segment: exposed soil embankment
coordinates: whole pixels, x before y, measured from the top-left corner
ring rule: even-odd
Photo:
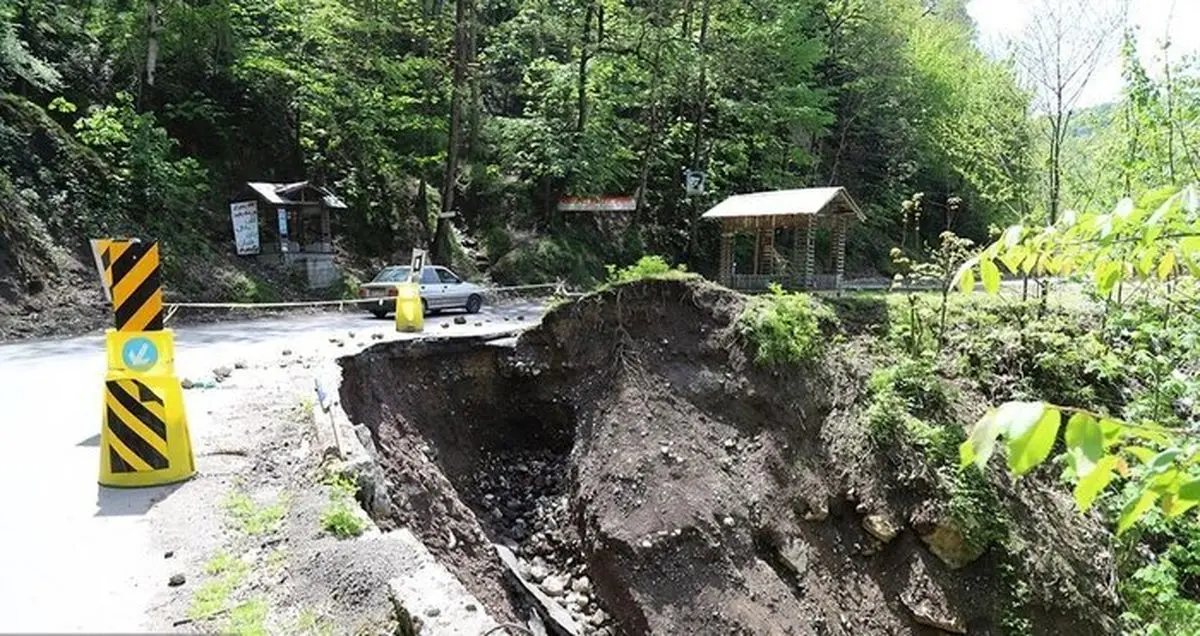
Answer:
[[[499,616],[521,616],[525,604],[508,581],[491,543],[511,544],[520,558],[523,574],[570,612],[584,634],[1000,634],[1020,623],[1037,634],[1108,633],[1114,607],[1108,537],[1098,525],[1071,512],[1069,497],[1033,479],[1014,487],[1004,475],[992,475],[1005,516],[1014,520],[1004,545],[972,550],[928,481],[919,476],[910,450],[879,448],[864,431],[862,393],[869,362],[855,358],[872,336],[847,333],[809,368],[765,369],[755,364],[733,328],[745,298],[723,289],[689,280],[624,285],[559,308],[515,343],[387,343],[343,359],[342,401],[351,419],[370,428],[389,482],[394,514],[383,523],[411,527]],[[861,313],[843,323],[863,327]]]

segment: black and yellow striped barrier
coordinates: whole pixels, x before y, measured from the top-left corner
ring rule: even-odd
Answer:
[[[111,292],[116,331],[159,331],[163,329],[163,300],[160,256],[157,242],[144,242],[137,240],[101,240],[99,246],[101,251],[100,260],[104,270],[105,284]]]
[[[101,239],[93,242],[101,277],[112,303],[115,327],[106,333],[108,371],[105,380],[101,438],[100,485],[119,487],[138,487],[164,485],[188,479],[196,473],[180,383],[174,372],[173,332],[164,328],[160,254],[157,242],[134,239]]]

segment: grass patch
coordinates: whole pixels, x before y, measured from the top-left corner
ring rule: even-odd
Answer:
[[[293,633],[305,636],[332,636],[334,633],[334,626],[332,622],[318,614],[310,608],[304,608],[298,615]]]
[[[233,594],[245,579],[250,567],[242,560],[222,551],[213,556],[204,566],[205,572],[213,578],[206,581],[194,592],[187,616],[194,620],[207,620],[228,610]]]
[[[263,596],[256,596],[238,605],[229,611],[228,631],[241,636],[265,636],[269,633],[266,627],[266,620],[269,613],[269,605]]]
[[[815,359],[823,350],[822,323],[836,324],[836,316],[827,306],[804,294],[784,292],[779,286],[773,286],[770,294],[752,299],[738,318],[737,327],[740,334],[756,348],[756,362],[768,366],[780,366],[801,364]]]
[[[216,576],[228,573],[244,573],[247,566],[242,560],[231,555],[228,552],[222,551],[214,555],[204,566],[205,572],[211,576]]]
[[[286,496],[280,496],[272,504],[260,504],[243,491],[235,489],[225,499],[224,506],[232,525],[244,534],[252,536],[273,532],[279,527],[288,510],[288,502]]]
[[[327,482],[329,489],[329,504],[322,512],[320,520],[323,529],[337,537],[343,539],[360,536],[366,530],[366,523],[359,514],[355,498],[357,491],[357,484],[345,475],[334,475]]]

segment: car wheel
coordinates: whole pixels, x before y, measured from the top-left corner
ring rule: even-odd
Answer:
[[[382,319],[386,318],[388,314],[387,310],[379,309],[374,309],[370,311],[374,317],[378,319]]]
[[[431,312],[429,308],[428,304],[426,300],[422,299],[421,302],[423,313],[423,315],[431,315]]]
[[[482,304],[482,297],[477,294],[473,294],[468,299],[466,306],[466,312],[473,314],[477,313],[480,311]]]

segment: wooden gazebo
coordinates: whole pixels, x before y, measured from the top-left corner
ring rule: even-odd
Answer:
[[[722,225],[719,272],[719,281],[730,288],[749,290],[765,289],[772,282],[788,288],[811,289],[841,289],[844,271],[847,226],[851,220],[866,220],[861,210],[842,187],[824,187],[754,193],[732,196],[704,214],[702,218],[719,220]],[[828,228],[832,233],[833,274],[822,274],[815,271],[814,245],[817,228]],[[739,233],[751,233],[754,237],[754,255],[748,272],[736,272],[734,256],[734,238]],[[776,250],[776,230],[791,230],[791,258],[783,258]]]

